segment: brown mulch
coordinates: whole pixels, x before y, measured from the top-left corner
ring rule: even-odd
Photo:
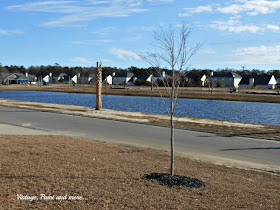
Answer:
[[[115,209],[238,209],[242,208],[251,209],[280,209],[280,176],[259,172],[214,165],[177,157],[175,159],[175,174],[196,178],[204,182],[206,186],[200,188],[172,187],[164,186],[155,181],[149,181],[142,178],[144,174],[155,173],[169,173],[169,155],[161,151],[114,145],[101,142],[61,136],[24,136],[0,135],[0,209],[100,209],[104,208]],[[20,195],[37,196],[37,200],[30,201],[17,199]],[[40,194],[48,196],[43,198],[51,198],[55,200],[44,200]]]

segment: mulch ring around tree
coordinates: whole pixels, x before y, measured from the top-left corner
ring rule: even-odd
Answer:
[[[163,185],[167,185],[169,187],[173,187],[182,186],[192,188],[199,188],[203,186],[205,186],[205,184],[204,182],[200,180],[195,178],[177,175],[173,175],[173,176],[167,173],[152,173],[150,174],[145,174],[143,177],[143,179],[150,180],[155,180],[159,182],[159,183]]]

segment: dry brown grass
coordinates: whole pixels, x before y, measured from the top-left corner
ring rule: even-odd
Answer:
[[[238,101],[259,102],[276,103],[280,103],[280,95],[274,95],[276,92],[276,90],[267,90],[242,89],[237,93],[230,93],[229,90],[231,88],[216,88],[213,93],[209,93],[208,88],[181,88],[179,97],[184,98],[200,99],[219,100]],[[67,84],[52,84],[52,85],[40,87],[36,86],[16,85],[4,86],[0,86],[0,90],[18,90],[51,91],[58,92],[81,93],[87,93],[96,94],[95,85],[80,85],[74,86],[69,89]],[[144,87],[130,86],[125,89],[111,89],[109,85],[106,90],[103,85],[102,94],[109,95],[115,95],[138,96],[149,96],[160,97],[158,90],[155,87],[152,92],[150,87]],[[246,92],[264,92],[267,94],[249,94]],[[166,96],[165,91],[162,91],[164,96]],[[114,87],[119,87],[118,85]]]
[[[247,127],[243,127],[227,126],[219,125],[219,126],[211,124],[203,123],[205,124],[199,123],[183,122],[179,122],[175,121],[175,127],[180,128],[193,130],[207,132],[211,132],[220,133],[221,135],[230,136],[238,136],[255,137],[269,139],[280,140],[280,126],[268,125],[264,125],[263,124],[261,128],[251,127],[252,128]],[[151,120],[151,123],[154,124],[168,126],[171,124],[168,120]]]
[[[109,144],[100,142],[60,136],[18,136],[0,135],[0,209],[30,209],[35,208],[44,209],[99,209],[103,208],[116,209],[235,209],[243,208],[252,209],[280,209],[280,176],[273,175],[254,171],[250,171],[198,162],[182,158],[175,158],[175,173],[200,179],[206,183],[206,188],[192,189],[180,187],[172,188],[160,185],[156,182],[147,181],[140,178],[145,174],[153,172],[168,172],[169,158],[164,152],[147,149],[146,150]],[[83,196],[84,200],[70,201],[71,200],[53,201],[37,200],[32,202],[28,201],[17,200],[17,194],[30,195],[39,197],[42,193],[48,195],[72,195]]]

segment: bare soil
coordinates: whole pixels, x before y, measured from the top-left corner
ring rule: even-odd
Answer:
[[[180,88],[180,93],[179,97],[183,98],[202,99],[215,100],[242,101],[255,102],[280,103],[280,95],[276,95],[279,90],[257,89],[241,89],[236,93],[230,93],[230,88],[215,88],[211,94],[208,88],[197,88],[189,87],[187,88]],[[34,85],[29,86],[23,85],[18,85],[0,86],[0,90],[16,90],[49,91],[58,92],[81,93],[86,93],[95,94],[96,92],[95,85],[78,85],[70,87],[69,89],[68,84],[51,84],[51,85],[39,87]],[[105,89],[105,84],[102,90],[102,94],[109,95],[115,95],[138,96],[151,96],[160,97],[159,92],[155,86],[151,92],[151,87],[125,86],[127,87],[123,90],[123,86],[110,86],[108,85]],[[167,96],[164,90],[162,92],[164,97]]]
[[[166,153],[161,151],[116,145],[100,142],[60,136],[26,136],[0,135],[0,209],[101,209],[105,208],[112,209],[238,209],[242,208],[251,209],[280,209],[280,176],[259,172],[209,164],[178,157],[175,158],[175,174],[197,178],[205,183],[205,187],[200,188],[170,187],[161,185],[156,181],[150,181],[142,179],[144,174],[153,173],[169,173],[169,157]],[[21,196],[37,196],[37,200],[21,200],[17,198]],[[41,198],[40,193],[50,197]],[[44,200],[51,197],[55,200]]]

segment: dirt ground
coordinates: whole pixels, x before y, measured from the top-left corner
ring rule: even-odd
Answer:
[[[230,93],[230,88],[215,88],[211,94],[208,88],[189,87],[187,88],[180,88],[180,92],[179,97],[183,98],[202,99],[217,100],[242,101],[255,102],[280,103],[280,95],[276,95],[279,90],[257,89],[241,89],[236,93]],[[49,84],[51,85],[39,87],[35,85],[28,86],[24,85],[10,85],[8,86],[4,85],[0,86],[0,90],[10,90],[49,91],[58,92],[81,93],[89,93],[96,94],[95,85],[80,85],[72,86],[70,89],[67,84]],[[102,89],[102,94],[109,95],[115,95],[138,96],[151,96],[160,97],[159,92],[155,86],[151,92],[151,87],[127,86],[124,90],[122,86],[109,86],[105,87],[105,84]],[[163,90],[162,92],[163,96],[166,96],[166,92]]]
[[[177,157],[175,159],[175,174],[193,177],[197,178],[205,182],[206,186],[198,189],[193,189],[182,187],[171,188],[160,185],[155,181],[142,180],[142,175],[149,173],[169,173],[169,157],[167,153],[155,150],[130,147],[68,137],[58,136],[26,136],[0,135],[0,209],[101,209],[105,208],[112,209],[238,209],[242,208],[251,209],[280,209],[280,176],[271,174],[214,165]]]

